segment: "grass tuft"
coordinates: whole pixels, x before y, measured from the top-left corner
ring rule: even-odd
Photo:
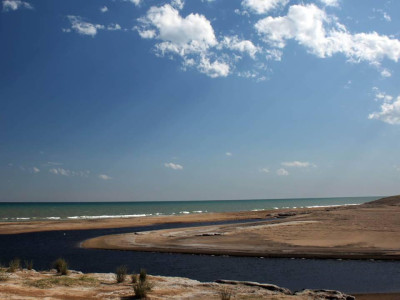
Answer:
[[[121,283],[124,282],[127,274],[127,267],[124,265],[117,267],[116,272],[116,277],[117,283]]]
[[[145,282],[147,279],[147,273],[146,269],[142,269],[144,268],[140,269],[139,278],[140,281]]]
[[[19,269],[21,269],[21,260],[19,258],[15,258],[9,262],[9,265],[8,272],[12,272],[12,273]]]
[[[33,260],[25,260],[24,263],[26,269],[28,270],[32,270],[33,268]]]
[[[62,258],[58,258],[53,264],[53,266],[57,271],[60,275],[68,275],[68,263]]]
[[[145,269],[141,269],[139,275],[132,275],[133,288],[135,293],[135,297],[139,299],[144,299],[147,297],[147,293],[150,292],[153,287],[153,285],[147,281],[147,273]]]
[[[81,276],[77,278],[67,277],[59,277],[59,276],[40,279],[39,280],[31,281],[27,282],[27,285],[38,288],[45,289],[50,288],[56,286],[68,286],[66,287],[75,286],[96,286],[100,283],[99,282],[98,280],[92,277],[85,275]]]
[[[131,274],[131,283],[137,283],[138,282],[139,278],[138,274]]]

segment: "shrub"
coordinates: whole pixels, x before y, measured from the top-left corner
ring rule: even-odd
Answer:
[[[141,299],[145,298],[147,297],[147,293],[151,291],[152,287],[152,285],[147,281],[142,282],[142,281],[139,280],[138,282],[133,285],[133,288],[135,293],[135,297]]]
[[[133,283],[137,283],[138,281],[138,274],[131,274],[131,282]]]
[[[220,299],[223,300],[230,300],[232,296],[232,295],[231,291],[226,288],[222,289],[224,290],[221,290],[219,294],[220,294]]]
[[[9,265],[8,272],[14,272],[19,269],[21,268],[21,262],[19,258],[15,258],[9,262]]]
[[[141,269],[139,275],[132,275],[133,288],[135,293],[135,297],[141,299],[145,298],[147,297],[147,293],[152,290],[152,284],[147,281],[147,273],[145,269]]]
[[[118,267],[117,266],[116,273],[116,277],[117,283],[120,283],[124,282],[127,274],[127,267],[123,265]]]
[[[67,275],[68,273],[68,263],[62,258],[58,258],[53,264],[53,266],[57,271],[60,275]]]
[[[32,270],[33,268],[33,262],[31,259],[30,261],[26,260],[24,261],[25,267],[27,270]]]
[[[147,273],[146,269],[142,269],[144,268],[140,269],[139,278],[139,279],[141,282],[145,282],[147,278]]]

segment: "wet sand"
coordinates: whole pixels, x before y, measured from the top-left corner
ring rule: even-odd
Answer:
[[[278,218],[272,221],[262,221],[251,223],[205,226],[188,228],[172,229],[114,235],[102,236],[85,241],[81,246],[89,248],[184,253],[224,255],[275,257],[333,258],[352,259],[400,259],[400,197],[390,197],[358,206],[354,206],[307,210],[302,209],[282,212],[263,212],[264,217],[274,217],[279,213],[286,218]]]

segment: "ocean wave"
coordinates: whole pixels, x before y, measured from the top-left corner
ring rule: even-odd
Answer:
[[[66,218],[68,219],[105,219],[118,218],[122,218],[141,217],[150,216],[153,214],[133,214],[129,215],[109,215],[91,216],[72,216]]]
[[[353,206],[362,205],[360,204],[341,204],[339,205],[318,205],[310,206],[306,206],[306,208],[325,208],[334,207],[349,206]]]

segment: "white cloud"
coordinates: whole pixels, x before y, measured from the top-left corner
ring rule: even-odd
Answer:
[[[100,10],[103,14],[104,13],[108,11],[108,7],[106,6],[104,6],[100,8]]]
[[[335,54],[344,54],[351,62],[357,62],[366,61],[377,66],[385,58],[392,60],[396,62],[400,59],[400,41],[374,32],[353,34],[348,31],[345,26],[339,23],[336,18],[327,15],[325,11],[312,4],[307,5],[294,5],[290,7],[286,16],[276,17],[269,16],[259,21],[255,25],[256,31],[262,36],[267,43],[276,48],[284,48],[287,40],[293,39],[303,46],[307,48],[309,52],[321,58],[329,57]]]
[[[40,172],[40,169],[36,167],[33,167],[33,173],[35,173],[35,174]]]
[[[124,0],[132,3],[136,6],[140,6],[140,5],[142,1],[140,0]]]
[[[154,30],[138,30],[139,35],[143,38],[147,39],[151,39],[155,38],[156,34],[156,31]]]
[[[286,170],[287,169],[281,168],[277,170],[276,173],[278,176],[288,176],[289,174],[290,173]]]
[[[391,72],[387,69],[385,67],[381,72],[381,76],[387,78],[392,76]]]
[[[270,172],[268,168],[262,168],[258,170],[262,173],[269,173]]]
[[[230,152],[226,152],[225,155],[227,156],[231,156],[234,155]]]
[[[156,31],[156,38],[166,43],[163,48],[168,51],[175,52],[183,56],[186,54],[194,52],[202,52],[206,49],[217,44],[217,41],[211,24],[203,15],[195,14],[190,14],[184,18],[179,15],[179,11],[170,5],[166,3],[164,6],[158,7],[153,6],[148,11],[145,17],[139,19],[144,29],[147,30],[150,28]]]
[[[320,2],[321,2],[326,6],[331,6],[335,7],[339,6],[339,0],[320,0]]]
[[[172,6],[180,10],[183,9],[184,5],[184,1],[182,0],[172,0],[171,3]]]
[[[383,12],[383,17],[386,21],[391,22],[391,18],[390,15],[389,15],[385,12]]]
[[[264,14],[279,7],[282,7],[287,5],[289,1],[290,0],[243,0],[241,5],[253,12],[259,14]]]
[[[282,162],[281,164],[286,167],[296,167],[301,168],[312,167],[316,167],[316,165],[312,163],[308,162],[296,161],[293,161],[289,162]]]
[[[393,96],[391,100],[390,97],[392,96],[386,97],[389,95],[385,95],[383,99],[385,101],[381,104],[380,111],[371,113],[368,117],[370,119],[374,119],[379,120],[392,125],[400,125],[400,96],[397,97],[397,99],[393,100]]]
[[[121,30],[121,26],[119,24],[115,23],[111,23],[111,24],[107,26],[107,30],[111,31],[120,30]]]
[[[51,168],[53,169],[49,169],[49,172],[55,175],[68,176],[66,177],[75,176],[84,177],[88,177],[90,173],[90,171],[74,171],[62,168]]]
[[[29,3],[24,1],[18,0],[3,0],[2,5],[3,3],[3,11],[8,11],[13,10],[13,11],[17,10],[21,8],[29,9],[33,9],[33,6]]]
[[[54,162],[48,161],[50,162],[46,162],[46,163],[42,165],[47,166],[59,166],[64,164],[60,162]]]
[[[170,163],[166,163],[163,165],[167,168],[170,168],[174,170],[183,170],[183,166],[179,164],[174,164],[176,163],[168,162]]]
[[[268,60],[281,61],[282,59],[283,52],[281,50],[277,49],[268,49],[264,52],[266,52],[266,59]]]
[[[177,9],[169,4],[166,4],[160,7],[153,6],[147,12],[145,16],[139,19],[140,26],[134,27],[142,38],[159,40],[154,47],[158,56],[177,56],[181,58],[183,67],[195,67],[201,72],[213,78],[218,77],[225,77],[229,75],[231,68],[229,63],[223,57],[217,57],[208,51],[212,48],[215,48],[218,44],[213,28],[209,20],[203,15],[192,13],[183,18]],[[246,47],[241,47],[246,50]]]
[[[375,100],[380,100],[386,102],[391,102],[393,100],[393,96],[390,95],[385,93],[385,92],[380,91],[379,88],[375,87],[374,86],[373,90],[375,93]]]
[[[88,35],[94,37],[99,29],[104,29],[104,26],[99,24],[93,24],[82,20],[81,17],[77,16],[69,15],[68,18],[71,23],[71,28],[78,33],[84,35]]]
[[[98,177],[99,178],[103,180],[110,180],[113,178],[105,174],[99,174]]]
[[[221,42],[219,47],[224,47],[229,49],[232,50],[238,51],[243,53],[247,53],[250,57],[255,58],[256,53],[260,51],[260,48],[256,46],[249,40],[241,40],[236,36],[225,36]]]
[[[199,64],[198,69],[212,78],[221,77],[225,77],[229,75],[230,67],[226,62],[216,60],[212,62],[207,58],[206,57],[202,57]]]

